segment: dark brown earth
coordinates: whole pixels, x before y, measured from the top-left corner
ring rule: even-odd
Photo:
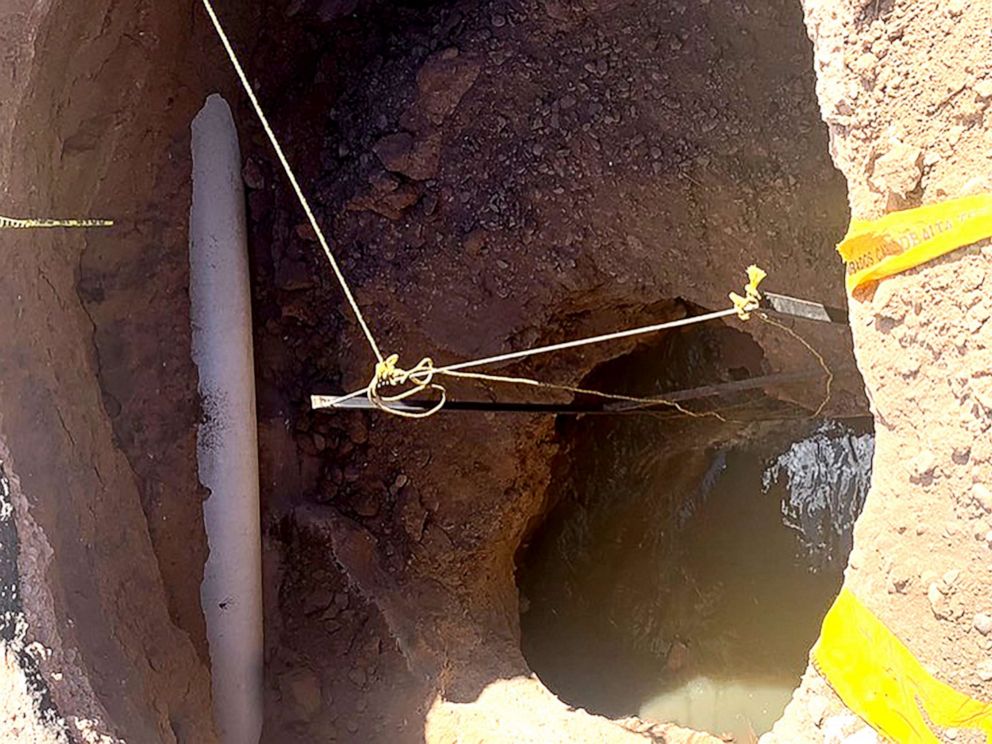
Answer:
[[[844,304],[841,271],[831,249],[847,222],[844,185],[830,166],[809,75],[810,53],[798,9],[785,1],[758,8],[717,2],[693,8],[664,4],[561,5],[526,3],[412,9],[400,5],[326,22],[304,8],[291,15],[273,6],[252,55],[261,92],[335,242],[335,249],[381,344],[410,363],[427,353],[439,361],[468,358],[680,316],[687,310],[721,309],[751,260],[771,271],[768,286]],[[419,424],[376,416],[307,411],[308,395],[357,388],[369,377],[372,359],[247,107],[243,107],[255,279],[260,425],[267,524],[269,688],[266,736],[275,742],[288,725],[303,740],[421,740],[424,713],[434,696],[467,703],[493,680],[528,673],[520,651],[513,563],[519,541],[545,512],[550,461],[559,444],[549,419],[441,416]],[[826,352],[839,381],[831,411],[857,410],[859,390],[845,333],[801,323],[796,329]],[[511,371],[574,384],[597,364],[632,348],[623,343],[535,361]],[[764,352],[750,373],[818,368],[803,347],[778,330],[748,323]],[[822,382],[773,392],[815,407],[822,397]],[[730,352],[706,369],[717,381],[732,379],[743,363]],[[466,394],[530,400],[532,392],[503,387]],[[266,65],[266,61],[293,58],[294,68]]]

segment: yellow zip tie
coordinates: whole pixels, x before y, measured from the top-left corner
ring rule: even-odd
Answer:
[[[845,238],[836,248],[846,264],[846,285],[849,293],[862,284],[903,272],[967,245],[992,237],[992,194],[986,193],[913,209],[892,213],[873,221],[853,221]]]
[[[94,219],[16,219],[0,215],[0,229],[34,229],[57,228],[85,228],[108,227],[114,224],[112,220]]]
[[[927,723],[927,718],[936,726],[943,728],[976,729],[985,733],[987,743],[992,743],[992,705],[976,700],[935,679],[895,635],[847,589],[843,588],[823,621],[820,637],[812,651],[812,662],[847,707],[882,735],[893,742],[919,744],[939,744],[939,740]]]
[[[748,283],[745,287],[745,296],[732,292],[729,296],[740,319],[745,321],[750,318],[750,312],[758,308],[762,297],[757,287],[767,276],[766,272],[755,265],[750,265],[747,269]]]

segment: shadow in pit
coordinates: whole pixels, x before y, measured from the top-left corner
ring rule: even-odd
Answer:
[[[560,419],[559,430],[563,446],[553,466],[552,509],[544,525],[527,540],[518,559],[523,654],[542,681],[565,702],[615,719],[632,715],[740,737],[769,730],[797,686],[821,620],[840,585],[856,518],[867,494],[872,444],[870,418],[835,422],[811,420],[806,412],[754,393],[715,407],[738,421],[721,421],[712,417],[665,419],[660,417]],[[601,366],[589,376],[590,385],[649,393],[761,374],[763,354],[750,337],[731,328],[714,326],[670,335],[661,346],[646,347]]]

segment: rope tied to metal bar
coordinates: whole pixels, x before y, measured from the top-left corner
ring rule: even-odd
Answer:
[[[320,407],[331,407],[364,393],[372,405],[386,413],[406,418],[428,418],[443,408],[447,399],[446,387],[434,381],[438,375],[489,382],[510,383],[638,403],[650,402],[656,404],[667,401],[614,394],[567,385],[544,382],[530,378],[463,371],[468,368],[492,364],[573,348],[700,323],[717,318],[735,315],[746,321],[760,305],[761,296],[758,286],[767,275],[762,269],[753,265],[747,268],[748,282],[744,289],[744,295],[729,294],[734,307],[725,310],[617,332],[503,354],[498,356],[458,363],[438,368],[430,357],[425,357],[409,370],[400,367],[398,354],[389,355],[375,365],[371,380],[365,388],[327,402],[321,400]],[[391,405],[430,390],[440,395],[438,401],[430,409],[414,412]],[[699,415],[672,402],[667,402],[680,411],[690,415]],[[384,388],[407,388],[395,394],[385,394]]]
[[[408,371],[397,366],[399,358],[398,354],[393,354],[376,363],[373,376],[366,389],[368,400],[377,408],[387,413],[407,418],[426,418],[441,410],[447,399],[445,386],[432,382],[436,371],[431,357],[425,357]],[[414,412],[399,409],[391,404],[405,400],[427,390],[436,391],[440,396],[438,402],[429,410]],[[382,392],[384,387],[401,387],[409,384],[409,388],[397,394],[387,395]]]

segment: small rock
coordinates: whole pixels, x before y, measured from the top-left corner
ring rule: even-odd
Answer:
[[[992,79],[984,79],[976,83],[974,90],[981,98],[992,98]]]
[[[887,589],[890,594],[904,594],[907,588],[912,581],[912,577],[908,575],[901,575],[893,574],[888,577]]]
[[[298,237],[308,242],[318,242],[318,238],[312,226],[309,222],[299,223],[295,228],[295,231]]]
[[[923,153],[921,149],[896,141],[879,157],[875,161],[869,181],[875,190],[883,194],[893,194],[904,198],[917,189],[922,177],[922,167]]]
[[[367,680],[367,676],[365,670],[360,667],[355,667],[349,671],[348,676],[349,680],[356,686],[360,688],[364,686]]]
[[[395,176],[390,173],[381,170],[377,170],[368,176],[368,181],[375,191],[385,194],[396,191],[400,184],[400,180]]]
[[[327,589],[319,588],[309,593],[304,603],[304,613],[308,615],[317,612],[322,612],[332,605],[333,601],[333,594]]]
[[[816,727],[821,727],[827,711],[827,703],[825,699],[817,695],[808,702],[807,707],[810,717]]]
[[[970,458],[971,450],[971,446],[969,445],[963,446],[955,447],[952,454],[952,458],[955,463],[961,465],[966,464]]]
[[[414,106],[425,112],[430,120],[436,124],[440,123],[455,110],[462,99],[475,82],[481,72],[481,66],[477,61],[460,55],[456,48],[448,48],[429,57],[417,74],[417,84],[420,95]]]
[[[929,584],[927,595],[933,615],[938,619],[947,619],[950,615],[947,600],[936,581]]]
[[[943,574],[942,579],[945,587],[950,590],[955,584],[960,575],[961,571],[957,569],[950,569]]]
[[[689,661],[689,649],[687,645],[680,641],[674,641],[671,646],[668,653],[665,664],[665,670],[670,673],[674,674],[685,668]]]
[[[383,137],[374,144],[373,151],[387,170],[404,175],[413,180],[430,180],[437,174],[440,156],[440,139],[437,134],[416,138],[408,132],[397,132]]]
[[[249,189],[258,190],[262,189],[265,185],[262,171],[255,158],[249,158],[245,163],[242,170],[242,177],[245,184]]]
[[[403,527],[411,539],[419,543],[422,539],[427,515],[427,511],[421,503],[415,491],[411,488],[405,488],[400,491],[400,516]]]
[[[293,720],[308,721],[319,712],[322,706],[320,680],[315,672],[305,667],[298,667],[280,677],[279,684],[282,698]]]
[[[479,228],[468,233],[463,240],[463,247],[467,254],[474,256],[480,255],[486,243],[487,237],[487,233],[485,229]]]
[[[909,462],[911,476],[911,480],[918,483],[932,478],[934,470],[936,466],[936,459],[933,453],[928,450],[922,450]]]
[[[976,670],[978,676],[980,680],[985,682],[992,681],[992,660],[984,660],[977,665]]]
[[[972,486],[972,496],[976,503],[986,512],[992,512],[992,490],[983,484],[977,483]]]
[[[984,613],[978,613],[974,616],[973,625],[976,630],[984,636],[985,636],[992,632],[992,616]]]
[[[344,480],[349,483],[356,483],[361,477],[361,470],[355,463],[348,463],[343,470]]]
[[[642,241],[637,237],[629,233],[626,237],[626,241],[629,248],[634,251],[641,252],[645,251],[645,247]]]

